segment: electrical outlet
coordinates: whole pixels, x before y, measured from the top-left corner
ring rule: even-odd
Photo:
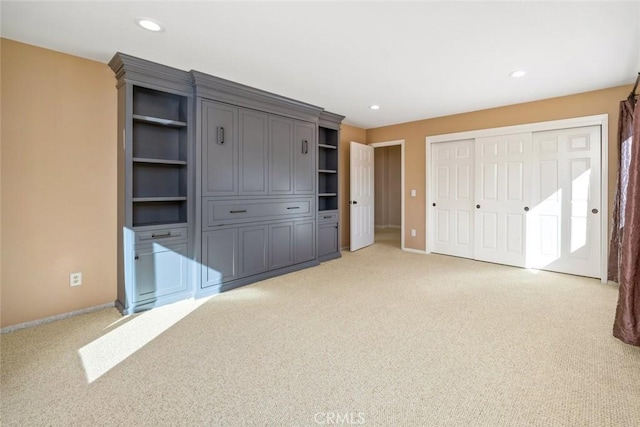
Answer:
[[[80,272],[76,272],[78,273],[71,273],[70,276],[70,285],[71,287],[78,286],[82,284],[82,273]]]
[[[417,233],[416,235],[416,231],[415,229],[411,229],[411,235],[412,237],[416,237]]]

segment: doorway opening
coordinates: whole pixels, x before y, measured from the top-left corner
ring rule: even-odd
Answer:
[[[369,144],[374,148],[374,205],[375,243],[394,247],[404,250],[404,140]]]

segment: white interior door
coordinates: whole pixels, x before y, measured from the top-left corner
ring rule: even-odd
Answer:
[[[374,242],[374,148],[369,146],[352,141],[350,147],[350,250],[354,251],[373,244]]]
[[[432,230],[434,234],[432,251],[441,254],[470,258],[474,257],[473,238],[473,226],[474,214],[473,210],[474,186],[474,163],[473,148],[474,140],[468,140],[445,142],[432,145],[432,211],[434,225]]]
[[[585,127],[533,133],[534,168],[533,175],[533,207],[530,213],[528,232],[527,265],[530,267],[600,278],[601,272],[600,254],[601,238],[600,156],[601,146],[600,126]]]
[[[475,259],[516,266],[525,267],[526,231],[526,214],[530,206],[531,164],[531,150],[532,138],[531,133],[476,138],[475,150],[475,189],[474,254]]]

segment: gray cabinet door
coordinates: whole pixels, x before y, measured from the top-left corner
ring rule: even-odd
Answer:
[[[268,191],[268,117],[269,115],[249,110],[240,109],[239,116],[240,161],[239,176],[239,183],[240,187],[239,192],[242,195],[266,195]]]
[[[237,228],[228,229],[205,232],[202,235],[202,288],[216,285],[233,280],[239,277],[238,266],[239,245],[238,232]]]
[[[269,194],[293,194],[294,156],[293,148],[294,134],[294,120],[274,116],[270,116],[269,119]]]
[[[293,223],[287,222],[288,223],[271,224],[269,227],[269,255],[270,259],[269,268],[271,270],[287,266],[293,264],[294,260],[293,249],[293,238],[294,236]]]
[[[296,121],[295,124],[295,131],[293,148],[294,154],[294,194],[315,194],[316,170],[316,127],[313,123]]]
[[[299,263],[312,260],[316,258],[315,224],[315,221],[311,220],[312,221],[302,221],[294,223],[294,263]]]
[[[213,196],[234,195],[238,194],[238,148],[237,131],[238,109],[227,105],[209,101],[202,101],[202,188],[203,196]]]
[[[240,277],[244,277],[260,273],[268,270],[268,253],[267,249],[268,237],[268,225],[256,226],[239,228],[239,250]]]
[[[336,253],[339,249],[338,246],[338,223],[320,223],[318,227],[318,256],[319,258]]]
[[[145,301],[188,290],[188,262],[187,243],[180,244],[166,245],[162,246],[157,244],[149,247],[136,249],[133,263],[135,283],[133,295],[134,303]]]

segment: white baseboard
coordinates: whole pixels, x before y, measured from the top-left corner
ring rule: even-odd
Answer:
[[[114,307],[115,303],[114,302],[86,308],[66,313],[64,313],[36,320],[22,323],[5,327],[0,330],[2,334],[22,329],[40,325],[53,322],[59,320],[79,315],[93,312],[101,310],[107,308]]]
[[[426,251],[409,248],[403,248],[402,250],[406,252],[422,254],[428,254],[430,253]]]

